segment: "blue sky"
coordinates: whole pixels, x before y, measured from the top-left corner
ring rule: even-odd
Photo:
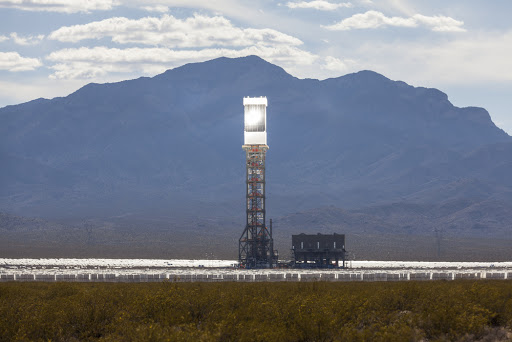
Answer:
[[[0,0],[0,107],[42,97],[65,96],[90,82],[102,83],[153,75],[190,62],[203,61],[222,56],[235,57],[255,54],[281,67],[298,78],[330,78],[365,69],[374,70],[394,80],[401,80],[415,86],[435,87],[445,92],[456,106],[478,106],[486,108],[497,125],[512,135],[512,22],[509,17],[512,12],[512,0],[435,0],[425,1],[403,0],[350,0],[344,1],[324,0],[256,1],[212,0],[208,1],[186,0]]]

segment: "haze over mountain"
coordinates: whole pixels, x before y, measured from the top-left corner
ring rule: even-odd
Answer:
[[[142,78],[110,84],[90,84],[68,96],[49,100],[41,99],[0,109],[0,211],[23,216],[63,219],[167,216],[170,227],[179,226],[182,219],[195,216],[220,222],[230,217],[242,227],[244,211],[244,170],[242,98],[246,96],[268,96],[268,115],[267,193],[269,217],[284,217],[283,222],[295,222],[282,230],[317,230],[307,224],[293,221],[289,215],[329,206],[356,211],[415,203],[422,213],[448,207],[458,209],[435,221],[437,226],[448,228],[454,219],[463,222],[473,215],[471,225],[461,230],[472,234],[470,227],[482,223],[481,229],[506,234],[512,202],[512,138],[494,124],[485,108],[455,108],[442,91],[407,85],[371,71],[365,71],[325,80],[297,79],[280,68],[254,56],[233,59],[221,58],[202,63],[188,64],[151,78]],[[476,208],[497,208],[503,220],[491,224],[474,213]],[[384,219],[391,211],[370,213]]]

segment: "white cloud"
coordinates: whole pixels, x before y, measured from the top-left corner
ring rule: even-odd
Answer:
[[[386,17],[383,13],[376,11],[369,11],[360,14],[356,14],[333,25],[323,27],[330,30],[372,29],[386,26],[407,27],[413,27],[424,26],[429,28],[434,31],[451,32],[464,32],[463,22],[446,16],[426,16],[419,14],[417,14],[407,18],[399,17]]]
[[[433,31],[446,32],[465,32],[466,30],[462,27],[464,23],[461,21],[454,19],[450,17],[442,16],[433,16],[431,17],[417,14],[412,17],[417,21],[417,22],[429,27],[431,27]]]
[[[164,5],[153,5],[151,6],[143,6],[142,9],[149,12],[156,12],[165,13],[169,12],[169,7]]]
[[[352,7],[352,3],[333,3],[323,0],[313,0],[315,1],[310,1],[290,2],[286,3],[286,6],[293,9],[300,8],[313,9],[326,11],[330,11],[338,9],[343,7],[348,8]]]
[[[338,72],[346,72],[349,70],[349,66],[347,65],[347,61],[342,60],[331,56],[324,57],[325,63],[323,67],[323,68],[327,70]]]
[[[2,42],[10,39],[8,38],[10,37],[8,37],[1,35],[0,36],[0,42]]]
[[[297,38],[273,29],[240,28],[234,25],[224,17],[195,14],[191,17],[179,19],[169,15],[159,17],[148,17],[135,20],[126,18],[111,18],[86,24],[60,28],[50,34],[47,38],[65,42],[79,42],[86,39],[109,39],[120,44],[136,44],[137,47],[117,48],[104,47],[63,49],[47,55],[47,60],[54,63],[49,67],[55,71],[50,77],[60,79],[94,79],[100,81],[104,78],[122,74],[131,77],[137,75],[153,75],[186,63],[203,61],[223,56],[228,57],[238,57],[250,55],[257,55],[284,68],[292,74],[302,76],[315,76],[314,69],[325,73],[327,77],[332,77],[332,72],[341,70],[343,61],[339,60],[331,60],[299,48],[304,43]]]
[[[262,46],[253,46],[238,50],[226,49],[178,50],[173,50],[165,48],[135,48],[121,49],[102,47],[70,49],[65,49],[53,52],[47,58],[47,60],[57,63],[49,67],[55,71],[51,78],[71,79],[76,78],[100,78],[112,73],[134,73],[155,74],[186,63],[204,61],[219,57],[239,57],[251,55],[257,55],[271,62],[284,66],[299,66],[310,65],[317,60],[318,56],[294,47],[281,45],[276,47]]]
[[[0,52],[0,70],[7,70],[12,72],[21,71],[28,71],[33,70],[41,66],[42,64],[38,59],[34,58],[22,57],[16,52]]]
[[[170,15],[164,15],[160,18],[148,17],[134,20],[121,17],[111,18],[91,23],[60,28],[50,34],[48,38],[65,42],[76,42],[86,39],[98,39],[109,37],[116,43],[125,44],[130,43],[184,48],[195,47],[230,46],[248,46],[260,43],[290,45],[301,45],[302,41],[296,38],[272,29],[256,29],[250,28],[244,29],[233,26],[230,21],[220,16],[209,17],[197,14],[185,19],[178,19]]]
[[[34,45],[38,44],[44,39],[44,35],[32,36],[21,37],[16,33],[14,32],[10,34],[10,38],[12,39],[15,44],[27,46],[28,45]]]
[[[120,3],[116,0],[0,0],[0,7],[18,9],[28,11],[37,11],[60,12],[66,13],[87,12],[98,10],[110,10]]]

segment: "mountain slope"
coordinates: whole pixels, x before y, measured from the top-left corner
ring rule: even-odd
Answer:
[[[254,56],[235,59],[221,58],[202,63],[189,64],[154,77],[109,84],[90,84],[68,96],[51,100],[42,99],[0,109],[0,161],[7,166],[0,171],[0,209],[26,216],[66,217],[107,216],[134,213],[140,216],[167,213],[174,215],[243,216],[244,180],[242,141],[242,97],[266,95],[269,99],[268,118],[268,193],[270,214],[278,216],[291,212],[328,205],[350,208],[407,200],[424,203],[439,201],[446,197],[452,200],[471,198],[508,200],[511,192],[512,139],[494,124],[483,108],[456,108],[448,100],[447,95],[435,89],[417,88],[370,71],[364,71],[323,81],[295,78],[280,68]]]

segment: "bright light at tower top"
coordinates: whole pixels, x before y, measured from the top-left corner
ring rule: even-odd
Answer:
[[[267,98],[262,96],[262,97],[243,97],[244,113],[244,145],[266,145],[267,141],[266,130],[266,116]]]

